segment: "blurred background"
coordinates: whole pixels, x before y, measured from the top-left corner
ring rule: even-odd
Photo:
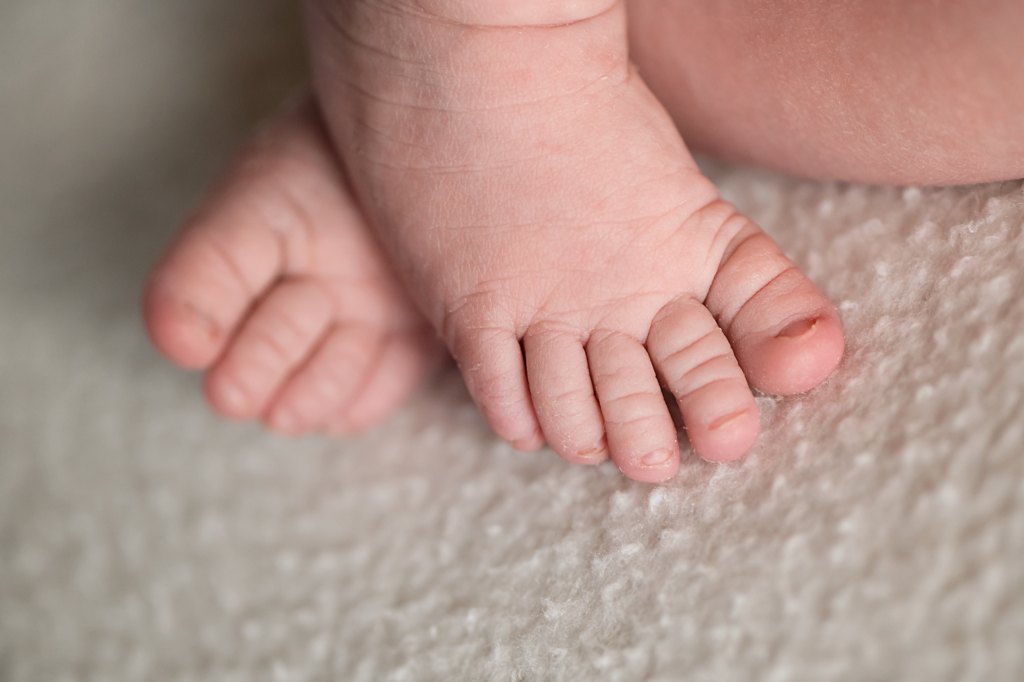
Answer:
[[[292,0],[0,0],[0,682],[107,680],[570,680],[1020,680],[1024,678],[1024,197],[1020,181],[953,189],[886,188],[806,181],[703,162],[726,196],[763,225],[835,303],[847,327],[848,353],[836,376],[810,394],[781,400],[761,395],[763,439],[742,462],[716,467],[686,453],[679,476],[658,487],[627,481],[612,466],[572,467],[548,452],[518,454],[494,438],[453,373],[444,374],[381,429],[351,440],[285,439],[213,417],[202,402],[199,376],[171,368],[148,346],[137,311],[140,286],[151,263],[244,137],[306,80],[297,4]]]

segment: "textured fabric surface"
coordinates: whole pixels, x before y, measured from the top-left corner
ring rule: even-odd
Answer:
[[[1020,182],[952,189],[882,188],[807,181],[707,164],[723,193],[769,230],[837,305],[847,330],[848,352],[836,376],[807,396],[760,399],[765,430],[753,453],[737,464],[711,465],[686,454],[678,477],[656,486],[626,481],[611,465],[577,469],[547,451],[522,455],[495,440],[453,373],[443,375],[383,428],[352,441],[289,440],[213,418],[201,402],[198,378],[169,367],[147,345],[135,310],[139,286],[150,262],[246,130],[303,79],[295,6],[284,0],[2,0],[0,9],[0,681],[176,680],[1024,680],[1024,281],[1024,191]]]

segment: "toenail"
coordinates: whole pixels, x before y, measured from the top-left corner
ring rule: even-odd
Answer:
[[[667,462],[672,458],[673,454],[672,450],[657,450],[642,457],[640,461],[645,466],[652,467],[661,465]]]
[[[287,410],[281,410],[274,413],[270,421],[270,428],[276,431],[287,434],[295,434],[298,430],[298,420],[292,412]]]
[[[583,451],[576,452],[576,459],[581,463],[598,463],[607,459],[607,447],[606,442],[603,438],[599,445],[593,448]]]
[[[229,410],[236,413],[242,413],[248,408],[248,401],[246,393],[240,388],[233,384],[222,385],[219,391],[220,398]]]
[[[325,434],[331,437],[338,438],[346,438],[352,435],[356,431],[348,423],[340,420],[337,420],[324,430]]]
[[[741,411],[726,415],[715,420],[709,425],[709,430],[718,430],[727,427],[740,420],[747,414],[747,410]]]
[[[510,445],[517,450],[527,452],[535,451],[543,445],[544,441],[542,434],[539,432],[534,432],[530,437],[508,441]]]
[[[185,314],[189,319],[190,325],[197,331],[207,340],[216,340],[220,335],[220,331],[218,327],[208,316],[204,314],[192,304],[183,302],[181,306]]]
[[[783,329],[777,336],[777,338],[799,338],[812,333],[817,326],[819,321],[818,318],[802,320],[792,323]]]

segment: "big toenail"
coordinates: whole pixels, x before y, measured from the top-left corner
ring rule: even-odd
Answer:
[[[640,461],[645,466],[651,467],[661,465],[667,462],[672,458],[673,454],[672,450],[657,450],[642,457]]]
[[[220,329],[211,319],[190,303],[182,303],[181,306],[189,320],[192,327],[204,336],[208,340],[216,340],[220,335]]]
[[[743,410],[738,412],[723,416],[713,421],[709,426],[709,430],[718,430],[728,426],[740,420],[747,414],[747,410]]]
[[[808,335],[817,327],[819,320],[815,318],[802,320],[792,323],[783,329],[777,336],[779,338],[799,338]]]

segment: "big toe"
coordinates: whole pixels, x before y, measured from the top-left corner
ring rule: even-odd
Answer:
[[[288,234],[304,232],[287,227],[302,222],[291,186],[298,184],[293,177],[308,177],[317,167],[308,160],[314,137],[310,115],[302,111],[288,113],[262,131],[239,155],[223,181],[204,201],[163,255],[150,274],[143,297],[143,319],[153,344],[174,363],[190,368],[207,368],[229,347],[238,328],[251,309],[281,276],[294,249]]]
[[[749,383],[763,393],[787,395],[809,391],[827,379],[837,367],[843,355],[844,343],[841,323],[835,309],[818,289],[781,251],[772,239],[751,222],[737,216],[746,223],[733,240],[711,286],[706,304],[721,326]]]

